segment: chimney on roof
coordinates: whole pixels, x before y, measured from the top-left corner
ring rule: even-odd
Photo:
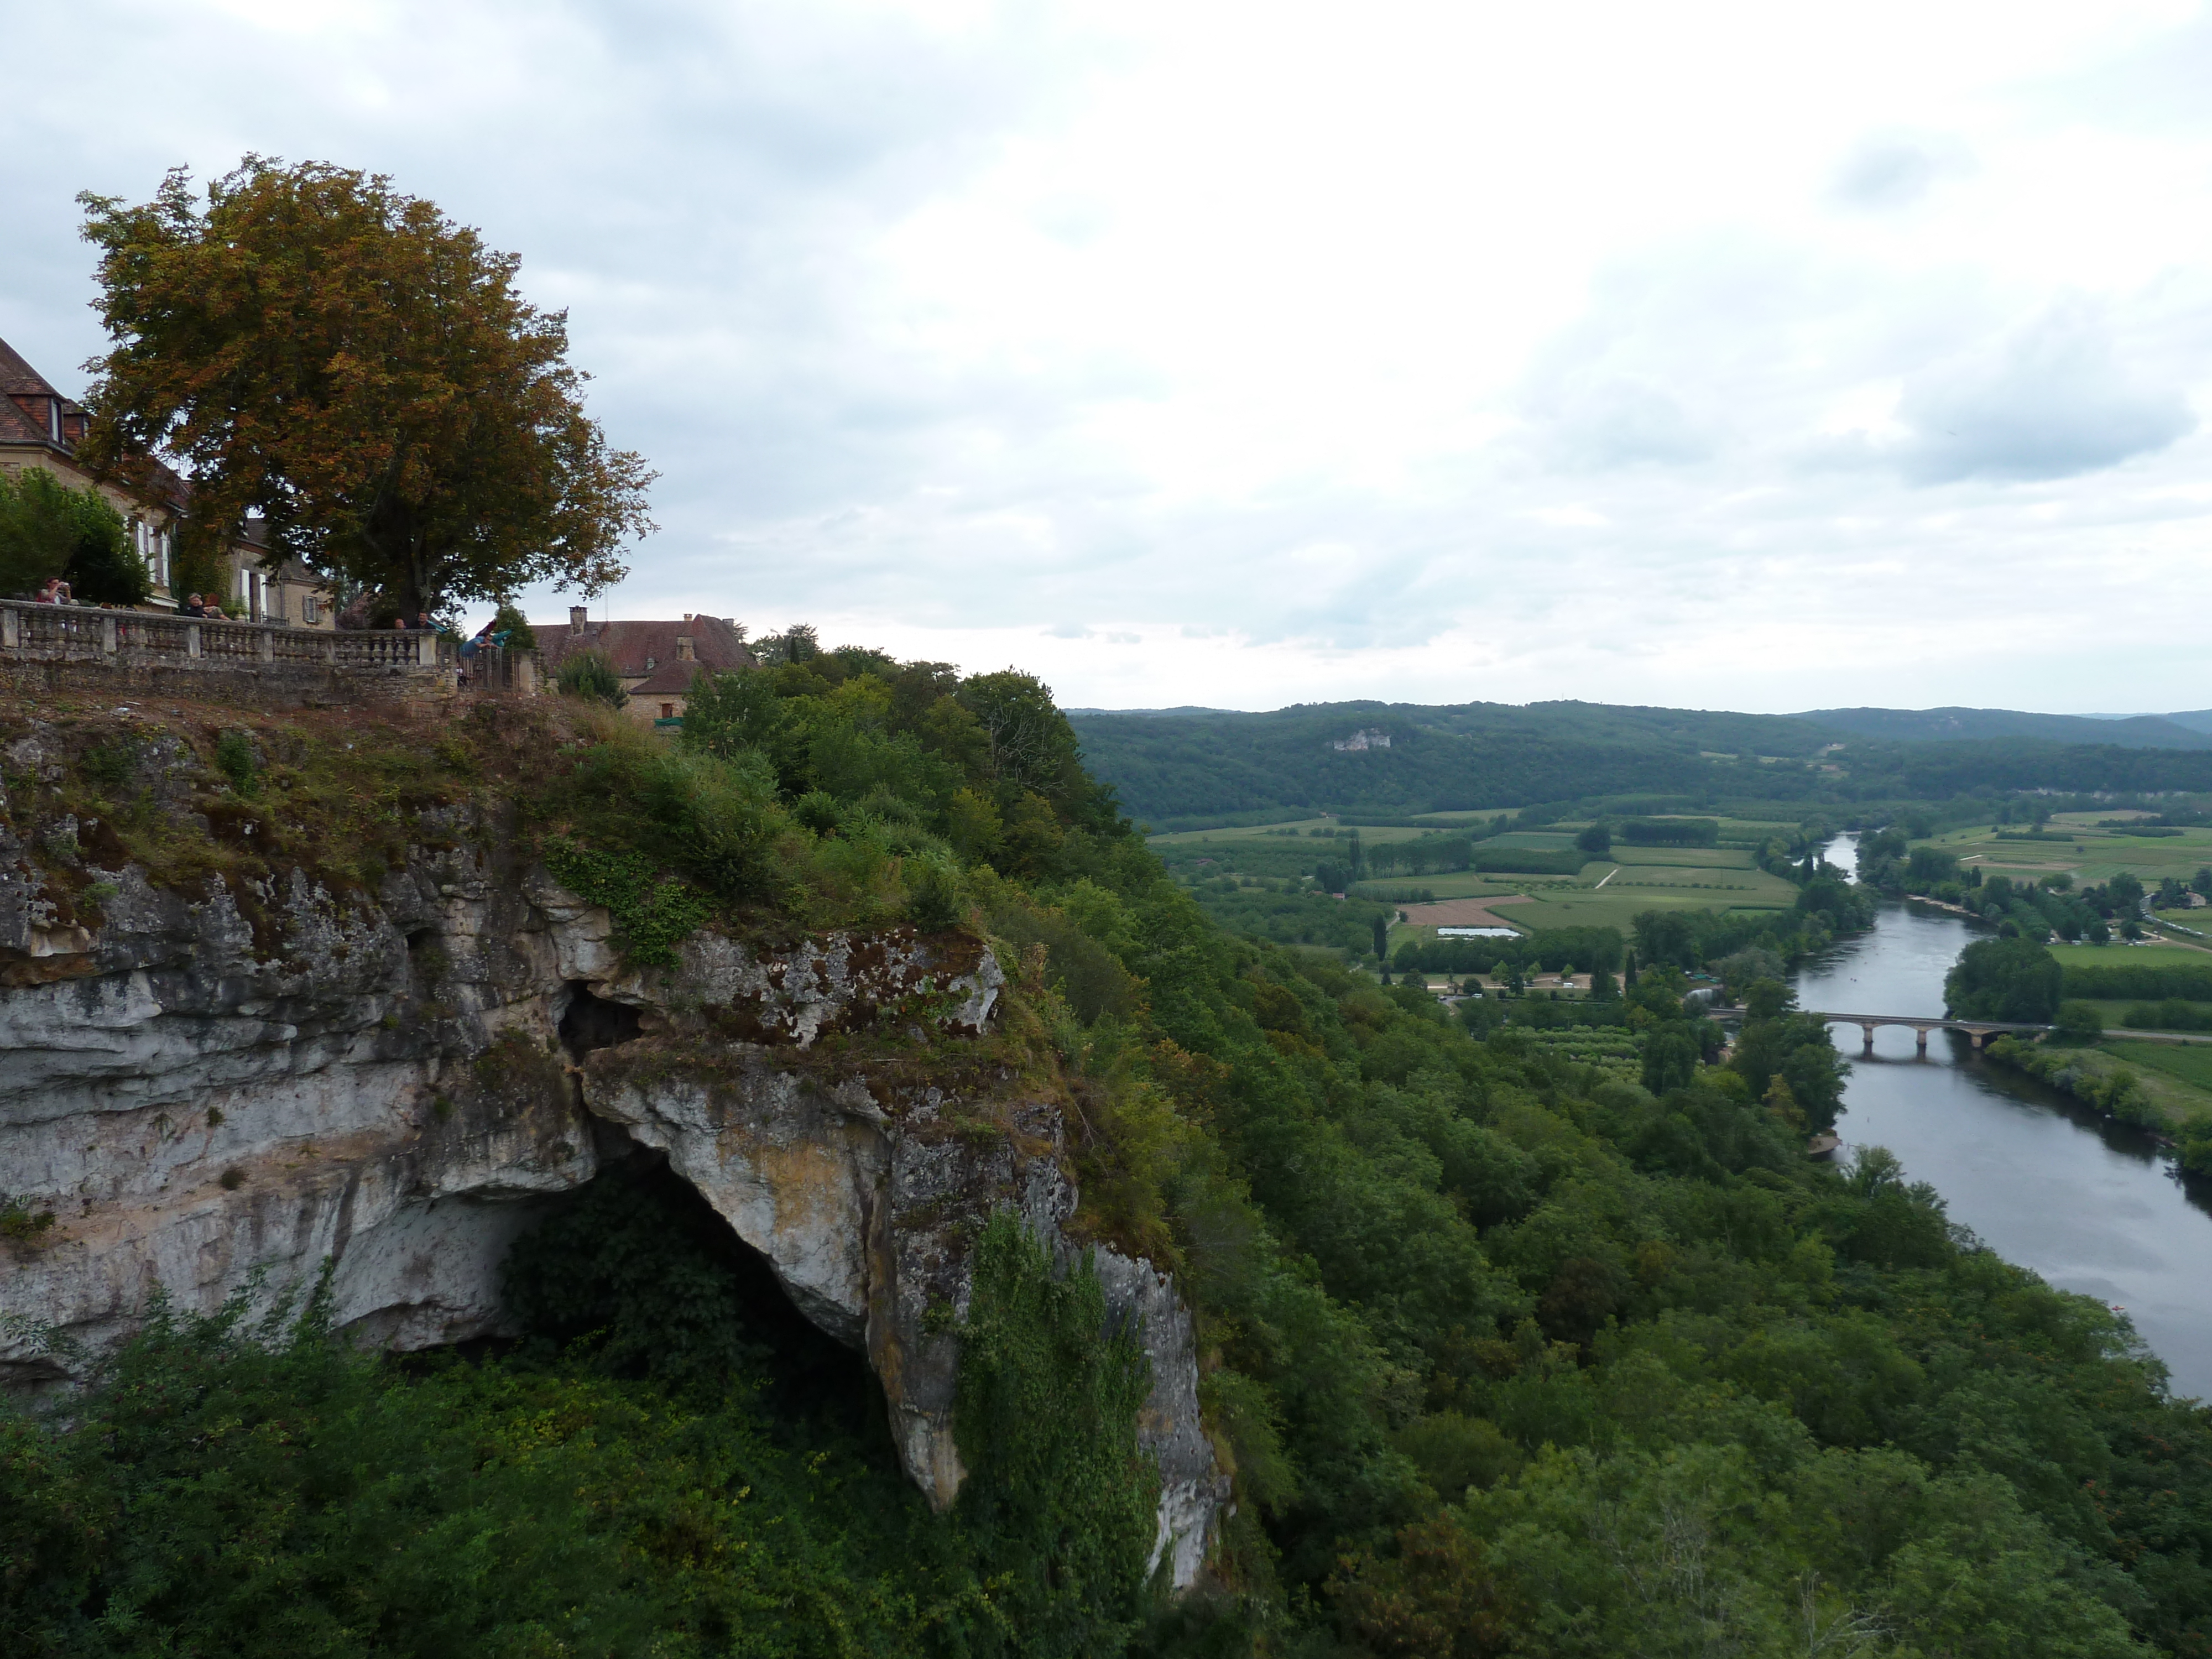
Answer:
[[[569,625],[572,630],[581,631],[586,628],[588,620],[588,608],[584,605],[572,605],[569,609]]]
[[[696,660],[694,636],[686,635],[677,636],[676,641],[679,660],[689,661]]]

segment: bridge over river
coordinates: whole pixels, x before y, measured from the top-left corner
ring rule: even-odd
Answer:
[[[1939,1030],[1958,1031],[1969,1036],[1973,1049],[1978,1052],[1990,1037],[2009,1034],[2043,1034],[2052,1029],[2047,1024],[1971,1019],[1946,1016],[1873,1014],[1807,1010],[1792,1010],[1796,1012],[1809,1014],[1828,1024],[1856,1024],[1862,1028],[1866,1046],[1871,1049],[1875,1029],[1881,1026],[1904,1026],[1915,1030],[1917,1051],[1925,1054],[1929,1032]],[[1714,1018],[1744,1018],[1744,1008],[1715,1006],[1706,1011]]]

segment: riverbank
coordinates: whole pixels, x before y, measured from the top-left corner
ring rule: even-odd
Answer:
[[[1984,1058],[1992,1064],[2009,1066],[2059,1091],[2099,1113],[2166,1138],[2189,1122],[2212,1117],[2212,1035],[2118,1029],[2108,1030],[2095,1044],[2077,1046],[2026,1042],[2015,1038],[1999,1039],[1984,1048]]]
[[[2136,1044],[2174,1065],[2212,1059],[2212,1048],[2115,1034],[2102,1046],[2066,1052],[2093,1054],[2097,1069],[2125,1062],[2138,1073],[2138,1089],[2160,1109],[2149,1127],[2121,1123],[2022,1072],[1976,1054],[1965,1037],[1931,1035],[1926,1054],[1917,1054],[1910,1028],[1883,1028],[1867,1053],[1850,1032],[1838,1160],[1878,1146],[1895,1155],[1911,1180],[1928,1182],[1944,1200],[1949,1217],[2005,1258],[2030,1267],[2053,1285],[2128,1309],[2128,1316],[2172,1374],[2178,1393],[2212,1397],[2212,1284],[2201,1266],[2212,1254],[2212,1218],[2200,1201],[2204,1184],[2175,1179],[2167,1127],[2193,1115],[2205,1097],[2195,1085],[2136,1054]],[[1841,940],[1790,975],[1800,1006],[1941,1016],[1945,976],[1966,944],[1993,932],[1984,924],[1935,904],[1884,900],[1871,933]],[[1845,870],[1856,863],[1847,839],[1826,855]]]

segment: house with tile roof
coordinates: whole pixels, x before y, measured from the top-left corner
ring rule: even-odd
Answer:
[[[568,624],[532,624],[540,658],[549,675],[556,673],[564,658],[591,650],[605,654],[630,697],[626,710],[642,723],[681,720],[694,676],[702,670],[717,671],[751,666],[754,661],[733,619],[687,613],[681,621],[612,621],[592,623],[586,605],[571,606]]]
[[[0,340],[0,470],[47,469],[70,488],[94,487],[121,514],[135,550],[153,579],[150,608],[174,611],[182,599],[170,589],[176,529],[190,507],[190,484],[175,472],[156,464],[148,487],[135,489],[118,481],[97,481],[78,464],[76,453],[89,422],[88,410],[60,392],[3,340]],[[266,534],[259,520],[250,520],[225,559],[227,592],[216,596],[247,619],[328,629],[335,626],[334,595],[321,577],[298,561],[265,565]]]

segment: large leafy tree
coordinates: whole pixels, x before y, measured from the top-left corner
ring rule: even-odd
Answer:
[[[54,575],[64,576],[80,603],[143,604],[151,588],[148,573],[131,549],[126,526],[117,510],[93,489],[70,489],[44,467],[31,467],[17,474],[0,473],[0,594],[27,593]]]
[[[611,449],[580,401],[584,375],[567,362],[566,313],[538,311],[515,291],[517,262],[423,200],[396,192],[386,178],[313,161],[290,167],[252,155],[198,200],[187,172],[172,170],[149,204],[85,195],[86,236],[101,250],[100,309],[113,342],[88,398],[94,416],[81,453],[101,471],[127,477],[166,457],[190,471],[194,497],[183,555],[203,557],[255,511],[268,520],[272,557],[302,556],[412,612],[447,599],[497,598],[542,580],[591,594],[622,578],[623,542],[649,531],[644,494],[653,476],[636,453]]]
[[[2051,1019],[2060,1000],[2063,975],[2060,964],[2043,945],[2024,937],[1977,940],[1966,947],[1944,981],[1946,1003],[1953,1013],[1963,1018],[2045,1024]]]

